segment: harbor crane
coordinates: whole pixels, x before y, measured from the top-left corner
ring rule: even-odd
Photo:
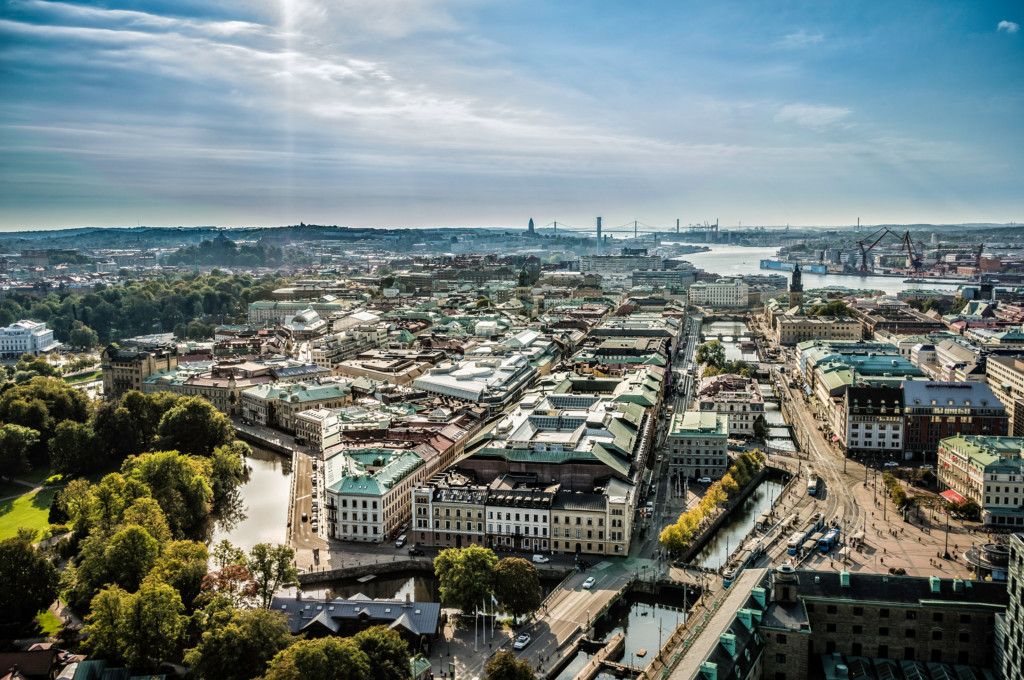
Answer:
[[[861,263],[859,271],[862,274],[873,274],[873,266],[868,265],[868,256],[872,249],[885,237],[890,235],[901,242],[901,250],[905,250],[911,267],[917,272],[923,265],[922,257],[911,239],[909,230],[901,235],[886,227],[881,227],[866,238],[857,242],[861,255]]]

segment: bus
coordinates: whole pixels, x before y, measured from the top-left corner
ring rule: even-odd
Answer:
[[[818,539],[818,549],[823,553],[827,553],[837,544],[840,534],[839,529],[833,528],[823,538]]]

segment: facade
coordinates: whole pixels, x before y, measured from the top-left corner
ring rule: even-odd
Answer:
[[[352,399],[351,384],[347,382],[285,384],[274,382],[269,382],[244,390],[241,394],[242,409],[241,414],[246,421],[265,426],[276,427],[288,432],[296,432],[295,419],[298,413],[311,409],[332,409],[351,403]]]
[[[313,309],[321,318],[327,318],[334,314],[343,313],[351,304],[347,302],[341,302],[325,299],[315,301],[303,300],[256,301],[248,304],[247,322],[251,324],[277,324],[284,323],[286,319],[301,313],[308,308]]]
[[[109,345],[101,354],[101,370],[105,400],[117,400],[130,390],[143,391],[144,381],[152,375],[162,371],[174,371],[178,365],[177,349],[171,345],[131,349],[119,349]]]
[[[910,455],[918,455],[926,458],[936,453],[941,440],[958,434],[984,436],[1006,436],[1008,432],[1008,419],[1006,410],[987,385],[976,383],[943,383],[919,381],[905,381],[903,385],[905,425],[904,429],[905,451]]]
[[[386,325],[367,325],[365,326],[356,326],[345,331],[323,337],[311,344],[310,352],[312,361],[318,365],[332,370],[336,364],[355,357],[367,351],[381,347],[387,339]]]
[[[844,394],[842,411],[844,427],[834,432],[848,455],[877,456],[891,460],[901,457],[904,449],[903,432],[904,425],[902,388],[896,387],[849,386]]]
[[[723,279],[714,282],[700,281],[693,283],[690,287],[688,293],[689,303],[695,305],[726,308],[737,307],[746,307],[749,303],[749,286],[742,279]]]
[[[60,346],[59,342],[55,341],[53,331],[47,328],[45,323],[28,320],[22,320],[0,329],[0,355],[9,357],[13,357],[28,353],[37,355],[43,352],[48,352]]]
[[[609,256],[597,255],[580,256],[580,272],[585,273],[610,274],[623,273],[630,274],[634,271],[643,270],[664,270],[664,262],[662,256],[635,255]]]
[[[1010,433],[1017,437],[1024,437],[1024,359],[1013,357],[992,355],[988,357],[986,365],[988,384],[996,396],[1004,405],[1010,418]]]
[[[763,417],[764,409],[764,400],[757,380],[734,374],[722,374],[702,379],[696,400],[697,411],[706,412],[715,412],[726,416],[728,420],[728,435],[733,436],[753,437],[754,433],[754,423],[758,417]]]
[[[338,414],[329,408],[314,408],[301,411],[295,415],[293,420],[296,443],[309,446],[318,451],[322,452],[327,448],[340,442],[342,431]]]
[[[1011,437],[983,437],[963,435],[943,439],[938,449],[938,481],[943,488],[954,491],[960,496],[976,503],[982,508],[982,519],[985,524],[1000,527],[1014,527],[1020,530],[1024,525],[1024,444],[1024,439]]]
[[[1009,537],[1008,583],[1009,603],[1005,614],[996,616],[997,635],[1002,643],[997,646],[997,668],[1001,669],[1003,680],[1024,680],[1024,640],[1019,632],[1024,630],[1024,591],[1021,587],[1024,577],[1024,534],[1016,533]]]
[[[409,541],[420,547],[459,548],[471,545],[487,546],[487,533],[485,529],[485,521],[488,487],[472,484],[469,478],[452,471],[435,476],[429,483],[419,485],[413,489],[412,514],[413,521]]]
[[[551,511],[552,552],[559,553],[613,555],[624,555],[628,553],[632,528],[632,487],[616,479],[610,479],[606,488],[600,492],[588,493],[562,491],[555,495]]]
[[[777,317],[775,323],[778,344],[789,346],[808,340],[857,340],[861,338],[863,331],[861,323],[856,319],[847,317],[808,316],[796,315],[783,315]]]
[[[670,450],[669,469],[673,477],[695,478],[708,477],[716,479],[725,475],[729,465],[727,450],[729,431],[728,416],[719,413],[703,411],[689,411],[684,413],[675,413],[671,421],[667,442]]]

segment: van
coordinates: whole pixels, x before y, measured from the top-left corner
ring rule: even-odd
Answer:
[[[396,550],[402,548],[405,544],[407,540],[407,535],[403,534],[398,537],[395,543]]]
[[[534,554],[532,557],[532,561],[535,563],[540,564],[546,563],[550,561],[546,556],[538,554]]]

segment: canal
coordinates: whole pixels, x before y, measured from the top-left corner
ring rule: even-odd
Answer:
[[[784,487],[783,483],[767,477],[747,498],[739,508],[734,509],[730,515],[714,534],[700,552],[689,562],[693,565],[715,569],[725,564],[729,556],[738,546],[754,526],[757,519],[763,511],[771,506]]]
[[[251,445],[252,454],[244,460],[249,469],[248,477],[236,491],[235,497],[214,521],[210,533],[209,546],[213,546],[224,538],[234,545],[247,551],[258,543],[285,544],[287,536],[287,514],[290,489],[291,459],[266,449]]]

